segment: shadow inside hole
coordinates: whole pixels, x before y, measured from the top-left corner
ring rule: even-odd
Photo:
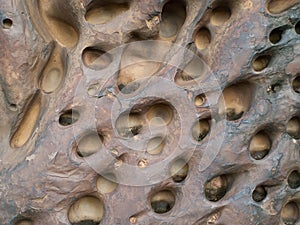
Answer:
[[[179,160],[174,161],[171,166],[170,169],[170,175],[171,175],[174,182],[178,183],[183,182],[186,178],[188,174],[189,170],[189,166],[187,162],[186,161],[182,159],[177,159]]]
[[[212,12],[212,14],[210,20],[211,23],[216,26],[220,26],[224,24],[227,20],[229,20],[231,16],[231,9],[226,6],[218,6],[220,7],[216,7]]]
[[[7,18],[2,20],[2,25],[4,29],[10,29],[12,27],[13,23],[13,21],[11,19]]]
[[[262,71],[267,68],[270,62],[271,58],[271,56],[269,55],[261,55],[257,57],[253,60],[252,65],[252,67],[254,71],[258,72]]]
[[[297,34],[300,34],[300,20],[295,26],[295,30]]]
[[[288,121],[286,129],[287,134],[291,136],[291,137],[295,139],[299,139],[300,137],[300,118],[295,116],[295,117],[292,118]]]
[[[167,190],[162,190],[164,191],[160,191],[153,195],[151,199],[151,207],[154,212],[159,214],[163,214],[168,212],[174,207],[175,203],[175,197],[173,193],[171,191]]]
[[[281,41],[283,32],[284,31],[283,28],[277,28],[273,29],[269,35],[269,39],[272,44],[276,44]]]
[[[70,109],[72,110],[68,110],[62,113],[59,118],[59,124],[63,126],[68,126],[73,124],[79,120],[79,117],[80,115],[78,111],[74,110]]]
[[[266,197],[267,196],[267,192],[265,188],[262,186],[257,186],[253,192],[252,194],[252,198],[255,202],[259,202],[263,201]]]
[[[295,92],[300,94],[300,77],[298,74],[296,78],[295,77],[292,83],[293,90],[295,91]]]
[[[295,225],[299,220],[299,206],[296,202],[292,201],[291,201],[286,204],[285,204],[281,210],[281,216],[282,222],[286,225]]]
[[[288,177],[288,184],[290,188],[295,189],[299,188],[300,186],[300,175],[299,171],[295,170],[296,171],[292,171]]]
[[[250,142],[249,149],[250,154],[252,158],[256,160],[260,160],[266,157],[269,153],[271,149],[272,143],[270,138],[267,132],[261,130],[253,136]]]
[[[205,196],[209,201],[216,202],[223,198],[229,189],[229,180],[227,175],[221,175],[216,177],[215,177],[210,180],[206,183],[204,188],[205,190]]]

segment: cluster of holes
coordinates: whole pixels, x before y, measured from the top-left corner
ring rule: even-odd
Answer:
[[[223,25],[230,19],[231,15],[231,10],[229,7],[225,6],[218,6],[213,9],[211,14],[210,21],[211,25],[216,26],[221,26]],[[200,50],[200,51],[205,49],[210,45],[212,37],[211,33],[208,27],[207,26],[203,26],[196,32],[195,37],[195,44],[198,50]]]

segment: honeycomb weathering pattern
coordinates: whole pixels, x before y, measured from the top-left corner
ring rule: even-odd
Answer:
[[[299,190],[300,84],[299,79],[300,45],[300,5],[298,0],[230,0],[222,1],[172,0],[168,1],[152,0],[117,0],[109,1],[91,0],[47,1],[43,0],[9,1],[2,0],[0,8],[1,25],[0,30],[0,149],[0,200],[0,224],[84,224],[77,221],[86,220],[86,224],[179,224],[195,225],[214,224],[300,224],[299,218],[300,196]],[[159,162],[163,162],[170,155],[181,135],[185,135],[182,152],[160,169],[163,178],[144,186],[140,184],[126,185],[126,171],[124,166],[131,166],[147,178],[146,169]],[[137,140],[151,140],[161,141],[143,146],[144,151],[132,151],[127,144]],[[152,90],[167,92],[159,98],[147,92]],[[141,79],[153,74],[149,82]],[[183,167],[177,172],[171,172],[177,167]],[[165,87],[171,84],[175,91]],[[169,133],[159,132],[169,128]],[[157,81],[156,88],[150,82]],[[155,131],[162,136],[154,137]],[[93,166],[99,167],[100,175]],[[178,105],[173,105],[170,99],[174,100]],[[181,96],[177,101],[174,94]]]

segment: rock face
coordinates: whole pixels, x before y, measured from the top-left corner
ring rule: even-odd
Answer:
[[[141,224],[199,225],[212,224],[300,224],[300,63],[300,0],[294,0],[171,0],[167,1],[153,0],[36,0],[10,1],[0,0],[0,224],[18,225]]]

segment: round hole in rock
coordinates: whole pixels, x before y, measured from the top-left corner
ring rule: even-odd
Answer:
[[[147,144],[147,153],[151,154],[152,155],[156,155],[161,153],[165,145],[165,141],[163,137],[155,137],[151,139],[150,139],[148,143]]]
[[[146,113],[147,120],[151,122],[151,125],[160,126],[166,125],[170,123],[173,118],[173,112],[172,108],[168,105],[164,104],[154,104]]]
[[[292,202],[289,202],[285,205],[283,207],[281,211],[281,218],[283,223],[287,225],[295,225],[299,219],[299,208],[296,202],[290,201]]]
[[[262,186],[257,186],[253,192],[252,195],[252,199],[256,202],[260,202],[264,200],[266,198],[267,194],[267,193],[264,187]]]
[[[224,24],[231,16],[231,11],[228,7],[224,6],[226,7],[221,6],[223,7],[218,7],[213,10],[212,13],[210,20],[211,24],[216,26],[220,26]]]
[[[211,34],[209,30],[207,29],[209,28],[204,27],[200,29],[199,29],[197,33],[196,32],[195,40],[195,44],[198,50],[203,50],[208,47],[211,42]]]
[[[33,225],[34,224],[32,220],[26,219],[19,221],[16,223],[14,224],[17,225]]]
[[[112,61],[112,59],[110,55],[99,49],[89,47],[85,49],[82,54],[82,59],[85,66],[91,69],[96,70],[100,70],[106,68]]]
[[[287,124],[286,130],[287,134],[289,134],[292,138],[299,139],[300,137],[300,119],[298,117],[294,117],[290,119]]]
[[[206,183],[204,188],[205,190],[205,194],[206,198],[210,201],[215,202],[219,201],[220,199],[224,197],[228,189],[228,180],[226,175],[220,175],[222,176],[218,176],[212,179]]]
[[[200,141],[204,139],[208,134],[210,130],[210,126],[209,121],[208,119],[200,119],[193,125],[192,130],[192,135],[195,140],[199,142]]]
[[[199,107],[205,104],[206,100],[206,98],[205,94],[199,94],[201,95],[197,95],[194,100],[194,102],[195,106]]]
[[[282,38],[283,30],[280,28],[276,28],[274,29],[273,29],[269,35],[269,39],[272,44],[277,44]]]
[[[2,25],[4,29],[10,29],[13,24],[13,21],[11,19],[7,18],[2,20]]]
[[[87,92],[89,96],[97,96],[98,92],[98,85],[94,84],[90,86],[89,85]]]
[[[103,194],[107,194],[112,192],[117,188],[118,184],[114,182],[116,179],[115,175],[113,174],[107,174],[103,176],[99,176],[99,178],[97,180],[96,186],[99,193]]]
[[[161,15],[161,22],[159,26],[159,36],[164,39],[175,39],[185,21],[186,15],[186,8],[182,1],[174,0],[170,0],[172,1],[167,2],[163,7]]]
[[[73,124],[79,120],[79,117],[80,115],[78,111],[74,110],[70,109],[72,110],[68,110],[62,113],[59,118],[59,124],[63,126],[68,126]]]
[[[188,174],[189,169],[189,165],[187,164],[185,160],[179,159],[172,163],[172,164],[170,168],[170,175],[171,175],[174,182],[179,183],[185,180]]]
[[[252,64],[252,68],[256,71],[259,72],[265,69],[269,64],[270,60],[270,56],[266,55],[262,55],[257,57],[253,60]]]
[[[249,109],[251,104],[252,96],[251,84],[247,83],[238,83],[225,88],[222,94],[219,99],[219,114],[221,115],[225,115],[226,119],[230,121],[232,121],[240,119]]]
[[[295,30],[297,34],[300,34],[300,21],[296,23],[298,24],[295,25]]]
[[[255,159],[256,160],[260,160],[266,157],[268,154],[271,148],[271,141],[268,135],[268,134],[263,131],[261,131],[259,132],[253,136],[252,140],[251,138],[249,149],[251,157]]]
[[[68,218],[71,224],[74,225],[88,224],[91,225],[99,225],[103,217],[104,211],[104,206],[102,202],[102,201],[95,197],[89,196],[85,197],[83,197],[76,201],[69,209],[68,214]]]
[[[138,135],[141,131],[143,127],[142,120],[140,115],[135,113],[125,113],[118,118],[116,122],[116,128],[120,136],[128,138]]]
[[[298,76],[293,80],[292,85],[293,89],[296,93],[300,93],[300,76]]]
[[[166,213],[172,209],[175,204],[175,197],[173,193],[171,191],[167,190],[163,190],[153,195],[151,199],[151,206],[154,212],[160,214]]]
[[[77,154],[81,157],[87,157],[93,154],[94,154],[100,150],[102,146],[103,137],[96,132],[91,132],[93,133],[88,134],[80,139],[80,140],[77,147]]]
[[[292,7],[298,3],[299,3],[299,0],[270,0],[268,1],[267,2],[267,8],[270,13],[275,14],[279,14],[287,10]]]
[[[300,175],[299,171],[295,170],[293,171],[292,171],[288,177],[288,184],[290,188],[295,189],[299,188],[300,186]]]

